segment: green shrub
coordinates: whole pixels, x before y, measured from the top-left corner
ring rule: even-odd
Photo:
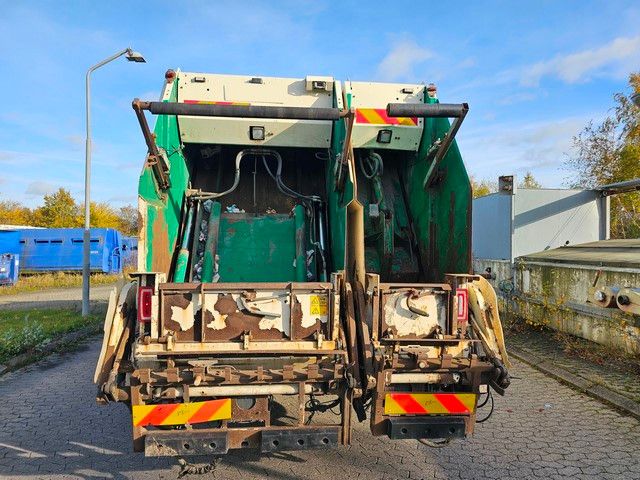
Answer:
[[[44,330],[43,326],[40,322],[34,321],[29,321],[21,328],[12,328],[0,334],[0,362],[11,357],[24,352],[34,350],[50,341]]]

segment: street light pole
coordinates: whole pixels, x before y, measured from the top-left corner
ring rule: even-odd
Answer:
[[[145,62],[141,54],[132,50],[131,48],[127,48],[109,57],[89,68],[86,74],[86,140],[85,163],[84,220],[83,253],[83,262],[82,266],[83,278],[82,301],[82,316],[85,317],[89,314],[90,278],[90,185],[91,163],[91,149],[92,145],[91,138],[90,94],[91,78],[91,74],[97,69],[125,54],[128,61]]]

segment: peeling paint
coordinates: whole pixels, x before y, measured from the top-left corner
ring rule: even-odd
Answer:
[[[212,314],[214,319],[206,325],[209,328],[216,330],[221,330],[227,327],[226,323],[227,315],[223,315],[216,312],[212,310]],[[204,310],[207,311],[209,310]]]
[[[172,315],[171,316],[171,320],[179,324],[182,331],[186,331],[192,328],[194,324],[194,301],[184,308],[177,306],[171,306]]]
[[[206,324],[206,328],[207,327],[214,330],[221,330],[227,327],[226,320],[228,316],[227,314],[222,314],[215,309],[215,305],[218,300],[219,296],[218,294],[204,294],[204,301],[202,306],[198,305],[198,311],[202,310],[203,314],[203,318],[205,318],[207,312],[213,317],[213,320]],[[198,301],[199,303],[199,296]]]
[[[260,297],[269,297],[277,295],[282,292],[271,292],[263,291],[258,298],[249,303],[256,306],[261,311],[278,314],[278,317],[262,317],[259,323],[259,328],[262,330],[275,329],[282,332],[287,336],[290,336],[290,322],[291,310],[288,301],[288,296],[282,296],[278,298],[260,301]]]
[[[446,312],[439,312],[442,307],[439,306],[436,295],[424,295],[418,298],[412,300],[412,304],[424,311],[429,312],[428,316],[420,315],[411,311],[408,307],[407,301],[408,299],[407,291],[388,296],[384,309],[385,321],[388,326],[396,330],[395,334],[400,337],[411,336],[428,336],[434,333],[439,324],[439,316],[446,320]]]
[[[290,335],[290,307],[288,303],[288,296],[283,295],[279,298],[274,298],[261,301],[260,298],[271,297],[283,293],[281,292],[261,291],[260,296],[253,300],[245,300],[250,306],[254,306],[261,311],[277,314],[277,317],[261,317],[258,325],[259,329],[264,330],[276,329],[288,336]],[[233,294],[225,296],[224,300],[228,298],[228,300],[223,307],[220,303],[216,309],[221,294],[204,294],[204,305],[199,306],[200,296],[194,296],[195,312],[202,310],[205,314],[208,313],[214,318],[205,326],[214,330],[222,330],[227,328],[227,319],[230,314],[242,311],[237,305],[239,294]]]

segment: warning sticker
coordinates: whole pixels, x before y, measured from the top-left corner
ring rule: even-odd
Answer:
[[[326,296],[314,295],[310,295],[310,315],[328,315],[328,301]]]

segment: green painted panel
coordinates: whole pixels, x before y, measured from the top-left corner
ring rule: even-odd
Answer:
[[[147,205],[146,246],[146,257],[144,263],[148,271],[163,271],[167,273],[177,244],[182,205],[185,191],[189,182],[189,173],[185,159],[182,153],[177,120],[176,116],[160,115],[156,120],[154,131],[158,147],[166,152],[170,169],[169,174],[171,185],[166,191],[160,191],[151,168],[145,165],[140,177],[138,191],[140,197]],[[174,84],[169,101],[177,101],[178,79]]]
[[[218,244],[220,282],[283,282],[296,280],[296,269],[293,262],[296,257],[296,219],[287,215],[278,215],[256,216],[249,214],[222,214]]]
[[[427,281],[441,281],[445,273],[465,273],[471,271],[471,190],[468,176],[456,142],[454,141],[438,169],[442,174],[442,181],[425,192],[423,182],[430,164],[426,159],[427,152],[437,138],[443,138],[450,126],[449,119],[425,119],[425,125],[416,163],[408,168],[406,173],[410,212],[414,222],[414,226],[420,245],[421,260],[426,270]],[[427,98],[425,103],[438,103],[438,99]]]

